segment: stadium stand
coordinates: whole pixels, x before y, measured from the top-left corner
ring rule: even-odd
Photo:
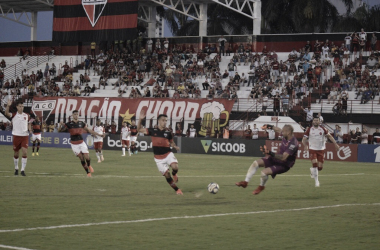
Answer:
[[[275,115],[283,114],[283,108],[290,110],[290,117],[299,116],[296,121],[302,120],[304,113],[302,108],[310,106],[314,112],[335,115],[380,113],[379,87],[380,83],[379,64],[380,53],[370,49],[358,52],[355,48],[350,52],[344,44],[340,46],[327,42],[306,43],[302,48],[293,49],[287,53],[264,50],[254,52],[248,45],[241,43],[234,49],[228,49],[226,55],[219,55],[215,45],[205,45],[202,51],[187,47],[156,48],[156,43],[151,53],[149,47],[111,49],[104,53],[100,51],[95,58],[90,56],[51,56],[38,64],[23,64],[21,73],[11,79],[7,77],[3,79],[1,86],[1,103],[2,109],[9,98],[15,99],[22,98],[28,103],[35,96],[72,96],[146,98],[162,97],[175,98],[227,98],[236,99],[233,112],[254,113],[253,117],[268,112]],[[25,61],[20,56],[3,58],[8,65],[18,60]],[[43,59],[33,57],[26,57],[29,62]]]

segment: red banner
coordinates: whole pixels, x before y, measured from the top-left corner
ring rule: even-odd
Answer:
[[[32,109],[33,113],[44,120],[53,121],[56,123],[62,121],[67,121],[71,115],[73,110],[79,110],[79,119],[92,125],[95,119],[100,119],[102,122],[114,120],[119,127],[123,121],[130,122],[133,120],[138,120],[141,110],[146,111],[146,117],[147,121],[153,120],[150,124],[148,121],[146,127],[155,126],[157,118],[159,114],[167,114],[169,123],[174,127],[176,123],[180,122],[184,131],[186,131],[190,125],[194,123],[196,127],[205,126],[213,127],[217,126],[220,128],[226,126],[229,120],[229,115],[232,109],[234,102],[233,100],[219,99],[212,100],[202,99],[197,100],[189,99],[153,99],[141,98],[137,99],[115,98],[91,98],[69,97],[50,97],[48,98],[34,98]]]
[[[324,155],[324,159],[326,160],[337,161],[342,161],[357,162],[357,159],[358,145],[354,144],[340,144],[340,148],[337,152],[333,143],[326,143],[326,149]],[[271,150],[274,152],[277,152],[281,144],[281,141],[277,141],[267,140],[266,142],[266,146]],[[299,146],[298,155],[297,159],[310,159],[309,153],[307,150],[305,153],[304,148],[302,142],[299,142]]]

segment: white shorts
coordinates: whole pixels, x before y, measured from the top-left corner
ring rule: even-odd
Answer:
[[[137,140],[137,136],[130,136],[130,142],[136,142]]]
[[[281,72],[281,76],[287,76],[287,72]]]
[[[88,153],[89,153],[88,148],[86,144],[86,143],[83,142],[79,144],[71,144],[71,147],[75,155],[78,156],[78,154],[83,153],[83,154]]]
[[[32,141],[38,140],[41,141],[41,134],[36,134],[38,135],[32,134]]]
[[[158,169],[161,174],[163,175],[168,171],[169,167],[172,163],[178,163],[178,161],[174,155],[173,152],[170,152],[167,156],[166,158],[162,159],[154,159],[156,163]]]
[[[234,77],[235,75],[235,71],[229,71],[229,77]]]

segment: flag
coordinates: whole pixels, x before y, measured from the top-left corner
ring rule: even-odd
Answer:
[[[127,40],[135,38],[137,34],[137,22],[138,0],[54,0],[54,7],[53,34],[53,41],[62,42],[93,42],[123,40]]]

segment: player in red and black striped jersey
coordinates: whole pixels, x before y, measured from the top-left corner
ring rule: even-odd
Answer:
[[[90,160],[88,148],[83,140],[82,133],[87,132],[95,136],[104,137],[104,134],[100,134],[95,132],[87,127],[86,123],[78,120],[78,110],[74,110],[72,114],[72,118],[73,118],[70,122],[66,123],[60,122],[59,132],[67,131],[70,133],[71,147],[75,155],[79,157],[82,165],[86,172],[88,177],[91,177],[91,173],[94,171],[90,164]]]
[[[176,192],[176,194],[181,195],[183,194],[181,190],[177,187],[178,178],[177,174],[178,170],[178,162],[170,148],[172,147],[178,151],[179,147],[174,143],[172,133],[166,128],[168,117],[163,114],[159,115],[157,120],[158,124],[157,128],[150,128],[148,129],[142,128],[141,123],[145,116],[145,112],[141,110],[140,118],[138,124],[137,131],[141,132],[147,135],[151,136],[154,156],[158,169],[161,173],[166,179],[169,184]],[[169,165],[172,169],[172,177],[169,170],[169,169]]]
[[[136,145],[137,137],[138,132],[135,120],[130,121],[132,122],[131,126],[129,127],[130,131],[130,140],[131,144],[130,146],[130,150],[132,153],[133,154],[137,154],[137,149]]]
[[[39,156],[39,151],[41,139],[41,134],[42,122],[40,121],[38,116],[36,116],[34,120],[31,125],[32,125],[33,134],[32,135],[32,139],[33,145],[32,150],[32,156],[36,155]],[[37,149],[35,154],[35,147],[37,141]]]

